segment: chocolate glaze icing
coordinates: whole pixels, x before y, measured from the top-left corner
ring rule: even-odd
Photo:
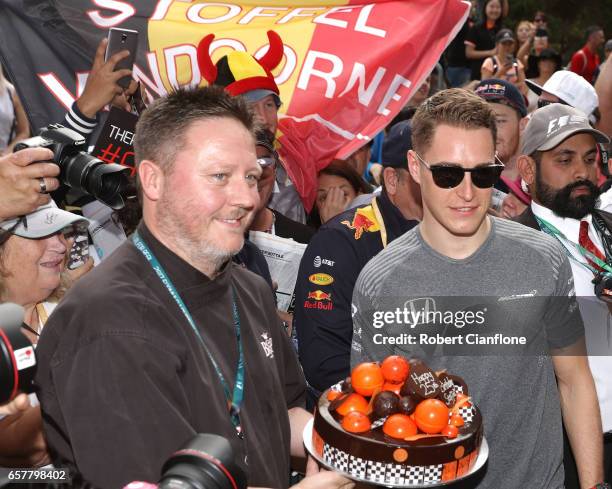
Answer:
[[[408,458],[404,465],[432,465],[448,463],[457,460],[456,453],[462,453],[463,458],[480,447],[483,435],[482,420],[479,410],[474,405],[474,412],[472,421],[459,428],[459,436],[454,439],[447,439],[442,436],[436,436],[410,441],[403,441],[389,437],[383,433],[382,426],[363,434],[352,434],[345,431],[340,424],[341,418],[338,414],[329,412],[329,402],[325,392],[320,398],[314,420],[314,429],[324,441],[330,445],[354,456],[367,460],[386,463],[398,464],[394,457],[394,451],[401,447],[408,452]],[[457,450],[462,446],[464,450]]]

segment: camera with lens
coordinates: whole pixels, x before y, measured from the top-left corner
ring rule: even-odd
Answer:
[[[612,265],[612,214],[606,211],[596,209],[591,213],[593,225],[602,242],[607,266]],[[595,295],[600,299],[607,302],[612,302],[612,273],[605,271],[596,276],[593,282]]]
[[[60,181],[70,187],[81,191],[94,197],[114,209],[121,209],[124,205],[122,194],[128,183],[127,175],[131,169],[112,163],[108,164],[99,159],[94,157],[87,153],[87,144],[84,138],[76,132],[59,124],[51,124],[41,130],[40,135],[21,141],[14,146],[14,152],[27,148],[43,147],[53,151],[53,160],[60,168]]]
[[[612,274],[600,274],[594,281],[594,291],[596,296],[601,300],[608,302],[612,302]]]
[[[185,447],[174,453],[163,465],[161,479],[157,485],[140,482],[133,482],[124,487],[124,489],[146,488],[153,489],[246,489],[247,485],[245,473],[235,462],[233,451],[229,442],[226,438],[212,434],[198,434],[187,443]]]
[[[14,304],[7,303],[0,306],[0,404],[4,404],[11,400],[20,392],[31,393],[34,389],[33,383],[36,370],[36,359],[34,349],[32,344],[21,330],[24,315],[23,308]]]

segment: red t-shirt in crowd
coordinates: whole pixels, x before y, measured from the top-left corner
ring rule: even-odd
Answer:
[[[570,70],[584,77],[591,84],[593,80],[593,74],[600,62],[599,54],[593,53],[586,45],[574,54],[571,59],[570,66]]]

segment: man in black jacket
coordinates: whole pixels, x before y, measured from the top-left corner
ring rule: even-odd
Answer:
[[[157,480],[163,462],[197,433],[214,433],[228,438],[238,466],[246,473],[249,486],[288,488],[290,456],[305,456],[301,435],[310,415],[302,409],[305,383],[291,344],[281,326],[269,288],[261,278],[230,261],[243,246],[245,232],[258,202],[257,181],[262,171],[256,161],[252,117],[243,100],[230,97],[217,87],[188,91],[179,90],[154,102],[139,120],[135,144],[144,217],[133,237],[68,293],[46,325],[37,350],[39,365],[37,377],[47,439],[58,466],[68,467],[88,483],[103,489],[121,487],[133,480]],[[352,485],[334,472],[307,476],[302,487],[338,488]]]

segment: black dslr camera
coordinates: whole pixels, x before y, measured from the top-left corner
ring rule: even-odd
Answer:
[[[593,224],[603,244],[607,264],[612,264],[612,214],[601,210],[596,209],[592,214]],[[598,274],[593,281],[595,295],[600,299],[607,302],[612,302],[612,274],[607,272]]]
[[[247,489],[246,475],[240,466],[236,464],[233,451],[229,442],[226,438],[212,434],[198,434],[187,443],[184,447],[173,454],[163,465],[161,478],[158,484],[153,484],[135,481],[127,485],[122,489]]]
[[[162,477],[159,483],[159,489],[194,489],[198,488],[211,489],[246,489],[247,485],[245,475],[241,468],[234,462],[234,455],[228,440],[218,435],[208,434],[199,434],[194,437],[184,448],[175,453],[167,460],[162,469]]]
[[[128,184],[127,175],[131,169],[117,164],[108,164],[88,154],[86,142],[80,134],[59,124],[51,124],[41,130],[40,135],[27,139],[16,144],[14,148],[14,152],[27,148],[41,147],[50,149],[54,153],[53,160],[60,168],[60,181],[68,186],[89,194],[112,208],[116,210],[123,208],[124,204],[122,194]]]

